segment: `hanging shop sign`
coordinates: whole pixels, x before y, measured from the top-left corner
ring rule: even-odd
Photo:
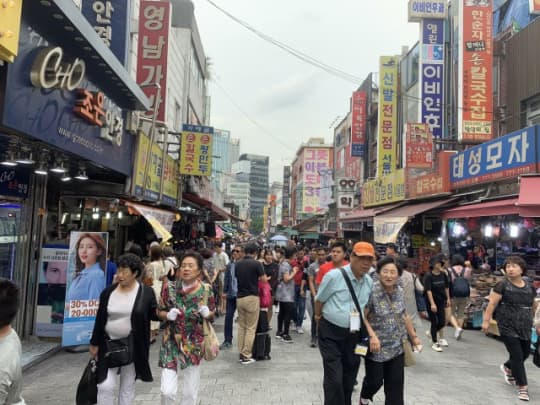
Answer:
[[[123,110],[114,103],[107,95],[107,90],[98,88],[86,77],[86,64],[76,55],[67,54],[62,48],[53,44],[40,49],[35,45],[48,42],[23,21],[21,35],[19,55],[13,64],[9,66],[6,83],[5,99],[3,115],[3,125],[15,131],[27,134],[32,137],[125,175],[130,175],[131,171],[132,138],[125,135]]]
[[[351,141],[350,156],[355,157],[364,157],[365,153],[366,134],[367,126],[367,91],[357,91],[352,94],[351,105],[352,120],[351,129]]]
[[[378,117],[377,162],[377,176],[380,177],[394,172],[396,168],[397,119],[397,96],[398,74],[398,61],[396,57],[382,56],[380,59],[379,100]]]
[[[180,174],[198,176],[210,176],[212,169],[212,147],[213,127],[190,125],[183,124],[180,157]]]
[[[26,198],[28,194],[30,179],[30,172],[28,169],[19,167],[0,167],[0,196],[7,196],[19,198]]]
[[[303,196],[301,213],[315,213],[321,211],[320,204],[321,178],[320,171],[325,170],[330,167],[330,149],[314,148],[304,148],[304,164],[302,178],[303,187],[302,192]]]
[[[408,5],[408,22],[417,22],[425,18],[430,18],[445,19],[447,16],[447,0],[409,0]]]
[[[45,337],[61,337],[62,333],[64,318],[68,261],[68,246],[60,245],[44,245],[41,251],[39,267],[39,280],[35,330],[36,336]]]
[[[493,118],[492,77],[493,61],[493,44],[492,33],[493,28],[492,1],[481,1],[461,0],[459,20],[460,33],[459,54],[458,87],[458,141],[466,143],[479,143],[491,140],[493,136],[492,122]]]
[[[336,188],[337,200],[337,209],[352,209],[355,205],[355,193],[357,192],[359,184],[357,179],[353,178],[337,178],[335,184]]]
[[[437,19],[425,19],[421,21],[422,37],[422,41],[420,49],[421,93],[422,106],[420,112],[420,121],[429,125],[430,132],[434,138],[442,138],[444,135],[443,131],[444,125],[444,32],[445,20]]]
[[[537,140],[538,125],[516,131],[495,140],[475,146],[465,151],[458,153],[451,158],[451,167],[450,180],[452,188],[457,188],[499,180],[506,178],[514,178],[521,174],[537,172],[537,157],[539,146]]]
[[[150,150],[150,142],[148,136],[141,131],[138,134],[138,142],[134,174],[135,190],[135,196],[140,197],[152,201],[158,201],[160,192],[161,183],[163,180],[163,193],[162,200],[163,204],[171,206],[176,206],[178,198],[178,166],[174,159],[166,153],[165,163],[163,166],[163,149],[155,142]],[[144,186],[144,179],[146,164],[148,160],[149,166],[147,172],[146,186]],[[146,159],[149,152],[151,154],[149,160]]]
[[[166,121],[167,79],[168,40],[170,21],[170,12],[171,4],[167,1],[160,1],[142,0],[140,6],[138,40],[137,77],[137,82],[142,88],[144,92],[150,100],[152,108],[144,114],[151,119],[157,102],[157,114],[156,119],[160,121]],[[160,89],[157,88],[155,84],[159,84]]]
[[[449,193],[451,189],[450,184],[450,159],[455,155],[455,151],[440,151],[438,157],[438,169],[434,172],[418,176],[407,176],[407,197],[412,199],[422,197],[435,195],[445,193]]]
[[[374,216],[374,223],[373,227],[374,231],[374,242],[384,244],[391,243],[395,243],[400,230],[408,221],[409,217],[382,217]]]
[[[88,344],[92,333],[99,304],[99,297],[106,284],[106,263],[108,243],[108,232],[71,232],[68,256],[67,281],[64,316],[64,324],[62,334],[62,346],[71,346]]]
[[[406,149],[405,153],[406,157],[406,168],[415,168],[428,169],[432,168],[433,162],[432,156],[433,154],[433,143],[428,124],[418,123],[407,123],[406,136]]]
[[[289,225],[290,217],[290,188],[291,170],[291,166],[284,166],[283,173],[283,179],[282,202],[282,225],[287,226]]]
[[[387,204],[405,200],[405,173],[403,169],[400,169],[389,175],[382,176],[364,183],[362,187],[362,206],[367,207]]]
[[[13,62],[18,52],[19,34],[21,27],[22,4],[24,0],[3,1],[0,13],[0,60],[8,62]]]
[[[129,0],[85,0],[82,5],[82,11],[87,20],[89,21],[98,35],[123,65],[127,64],[127,55],[129,35],[129,31],[128,27],[129,23]]]

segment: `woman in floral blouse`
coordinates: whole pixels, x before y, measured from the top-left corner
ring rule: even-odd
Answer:
[[[421,342],[416,333],[410,317],[406,314],[403,289],[397,285],[399,279],[402,273],[402,269],[397,260],[389,255],[377,262],[378,280],[374,282],[371,296],[365,309],[365,324],[370,337],[370,352],[365,360],[365,374],[360,397],[360,405],[368,404],[384,383],[385,399],[385,405],[404,405],[404,366],[403,339],[408,335],[417,352],[421,350]]]
[[[163,368],[161,378],[161,396],[163,405],[175,405],[178,381],[177,374],[178,369],[183,370],[184,376],[184,382],[182,398],[182,405],[193,405],[197,403],[198,390],[200,382],[200,364],[203,357],[203,318],[210,319],[214,317],[215,303],[212,288],[200,281],[200,277],[203,266],[203,259],[200,254],[193,252],[186,252],[182,258],[180,268],[180,279],[176,281],[164,280],[161,295],[159,313],[159,318],[169,323],[165,329],[159,355],[159,367]]]

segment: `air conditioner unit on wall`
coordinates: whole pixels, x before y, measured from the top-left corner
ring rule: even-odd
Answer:
[[[141,120],[140,119],[140,112],[136,111],[129,111],[127,114],[126,130],[132,134],[136,134],[140,127]]]

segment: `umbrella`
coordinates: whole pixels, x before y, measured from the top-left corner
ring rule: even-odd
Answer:
[[[281,235],[276,235],[272,237],[271,236],[270,241],[286,241],[289,239],[285,236]]]

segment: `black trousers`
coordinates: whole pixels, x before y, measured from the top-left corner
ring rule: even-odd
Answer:
[[[278,329],[277,334],[282,333],[286,335],[289,335],[290,322],[294,315],[296,310],[295,302],[279,302],[278,325],[277,323]]]
[[[365,376],[363,382],[361,393],[361,398],[372,400],[374,396],[384,383],[385,401],[385,405],[404,405],[404,355],[402,354],[394,358],[385,362],[376,362],[367,358],[365,360]]]
[[[431,324],[431,334],[433,343],[438,342],[437,333],[442,328],[446,325],[445,314],[445,309],[446,303],[444,300],[440,300],[434,297],[434,301],[437,307],[437,312],[435,313],[431,311],[430,305],[428,300],[426,299],[428,313]]]
[[[509,360],[504,363],[505,367],[511,370],[512,375],[515,379],[517,386],[524,386],[528,385],[526,372],[524,364],[525,360],[529,357],[531,340],[522,340],[515,337],[511,337],[502,335],[501,338],[509,354]]]
[[[321,318],[319,322],[318,338],[319,348],[323,361],[324,377],[323,381],[324,395],[324,405],[351,405],[351,398],[358,371],[360,364],[360,356],[354,353],[355,346],[359,341],[359,334],[350,332],[349,328],[341,328]]]
[[[312,309],[311,326],[311,339],[314,340],[317,338],[317,323],[315,319],[314,320],[315,310],[314,297],[310,294],[311,305]]]

